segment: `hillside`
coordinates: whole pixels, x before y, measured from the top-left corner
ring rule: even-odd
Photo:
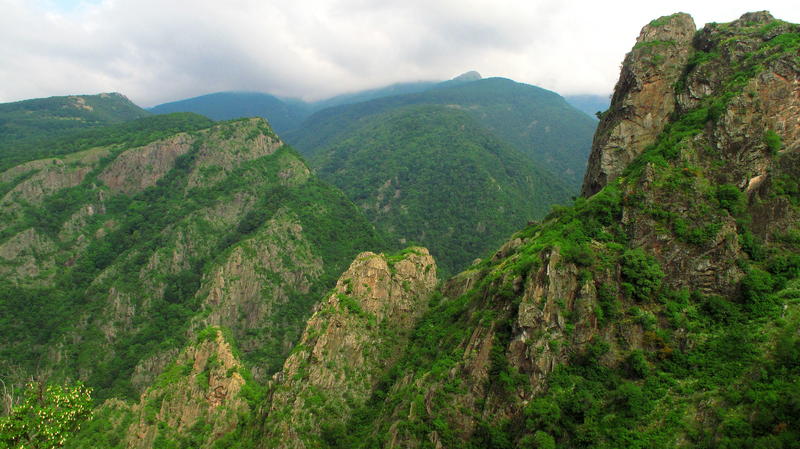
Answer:
[[[451,274],[466,267],[471,261],[489,251],[530,220],[542,218],[552,205],[568,201],[569,189],[557,178],[538,168],[523,155],[485,130],[467,113],[456,108],[440,106],[408,106],[373,116],[359,122],[359,127],[352,127],[350,136],[310,160],[321,177],[342,189],[378,227],[395,236],[400,247],[412,241],[428,247],[438,262],[442,272]]]
[[[468,113],[479,123],[499,138],[510,144],[527,156],[538,166],[563,180],[576,191],[584,172],[596,122],[589,117],[567,104],[563,98],[552,92],[536,87],[501,78],[491,78],[453,84],[445,83],[423,92],[383,98],[361,103],[330,108],[316,113],[307,119],[298,130],[286,134],[286,139],[303,154],[310,157],[346,139],[369,117],[409,105],[443,105],[461,109]]]
[[[624,61],[609,109],[602,115],[593,141],[581,198],[514,232],[497,250],[441,284],[431,252],[416,246],[391,254],[363,251],[386,245],[359,209],[375,214],[400,208],[408,189],[399,182],[418,178],[452,196],[463,194],[437,182],[449,162],[472,168],[466,182],[488,179],[496,190],[512,190],[500,177],[515,180],[525,158],[495,139],[471,114],[453,105],[406,105],[370,115],[313,157],[331,174],[368,193],[379,185],[378,206],[363,198],[357,207],[323,181],[259,118],[210,125],[134,146],[117,143],[23,164],[1,172],[0,262],[0,371],[8,385],[34,374],[56,384],[81,378],[94,388],[96,403],[91,419],[72,406],[78,393],[50,405],[51,387],[29,388],[29,401],[47,407],[47,416],[31,412],[23,418],[38,424],[66,410],[88,420],[65,436],[70,448],[494,448],[797,448],[800,437],[800,117],[800,27],[757,11],[730,23],[711,23],[699,30],[687,13],[661,17],[644,26]],[[0,416],[0,444],[23,445],[12,437],[18,421]],[[398,175],[381,184],[379,174],[390,169]],[[458,185],[469,194],[480,191],[479,185]]]
[[[287,131],[294,129],[312,112],[312,105],[299,101],[285,101],[268,94],[243,92],[219,92],[178,101],[161,104],[148,109],[155,114],[163,114],[177,112],[190,112],[206,116],[214,120],[227,120],[240,118],[259,117],[267,119],[271,127],[280,135]]]
[[[710,24],[697,33],[691,17],[682,13],[658,19],[646,26],[625,61],[610,110],[604,116],[595,139],[587,182],[587,197],[514,235],[497,253],[447,282],[418,326],[403,357],[346,425],[331,430],[330,447],[761,447],[780,448],[797,447],[800,364],[800,247],[797,240],[800,127],[797,114],[800,73],[800,27],[752,12],[729,24]],[[616,144],[626,142],[622,157]]]
[[[284,145],[262,119],[250,119],[193,128],[148,142],[148,131],[131,132],[122,144],[94,147],[61,157],[28,162],[0,173],[3,188],[0,238],[0,367],[9,386],[32,376],[46,376],[53,380],[79,378],[95,389],[96,399],[137,397],[174,358],[178,351],[207,325],[222,326],[232,333],[254,377],[261,380],[280,366],[311,312],[311,307],[360,250],[379,248],[384,244],[375,230],[341,192],[316,178],[292,149]]]
[[[21,141],[44,137],[48,138],[61,135],[73,130],[119,123],[147,116],[148,112],[138,107],[120,93],[104,93],[96,95],[79,95],[36,99],[0,104],[0,152]]]

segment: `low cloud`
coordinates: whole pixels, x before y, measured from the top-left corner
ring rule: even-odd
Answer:
[[[475,68],[485,76],[502,76],[565,93],[609,94],[618,75],[619,64],[643,25],[658,16],[683,10],[692,14],[700,27],[705,21],[730,21],[754,7],[746,2],[730,1],[723,5],[678,0],[667,7],[631,1],[586,2],[582,1],[476,0],[305,0],[301,2],[246,0],[219,1],[203,0],[129,0],[61,1],[0,0],[0,102],[44,96],[119,91],[143,106],[224,90],[248,90],[312,99],[404,81],[445,79]],[[758,9],[770,9],[777,18],[797,22],[800,15],[793,2],[761,2]]]

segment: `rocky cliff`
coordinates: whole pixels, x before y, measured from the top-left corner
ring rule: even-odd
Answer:
[[[21,379],[38,371],[53,378],[79,378],[94,387],[98,398],[139,398],[201,329],[212,325],[226,328],[242,350],[242,361],[252,367],[254,377],[263,381],[278,369],[301,332],[315,302],[359,251],[383,245],[375,229],[339,191],[317,179],[294,151],[283,144],[263,119],[244,119],[183,132],[135,128],[123,143],[80,151],[60,157],[28,162],[0,174],[3,208],[0,229],[0,294],[3,298],[0,340],[1,366]]]
[[[692,19],[683,13],[661,18],[647,24],[625,61],[610,110],[606,112],[596,136],[582,199],[518,233],[496,253],[450,280],[442,290],[445,298],[424,316],[394,374],[371,403],[372,419],[359,415],[348,423],[351,436],[338,447],[714,447],[741,446],[790,447],[797,433],[787,424],[799,418],[792,397],[796,383],[799,318],[797,221],[798,101],[800,28],[763,13],[748,13],[730,24],[709,24],[696,33]],[[775,401],[758,399],[771,394]]]
[[[316,306],[303,335],[284,364],[283,368],[273,379],[263,421],[259,448],[307,448],[330,444],[344,428],[352,412],[366,403],[382,376],[392,367],[407,341],[408,335],[427,306],[428,299],[437,283],[435,262],[426,249],[415,247],[394,256],[370,253],[361,253],[342,275],[332,292]]]
[[[208,328],[202,332],[197,342],[184,350],[168,367],[141,397],[139,402],[130,408],[132,423],[127,429],[119,429],[125,433],[126,448],[143,448],[162,447],[171,440],[190,441],[193,447],[211,447],[217,439],[236,428],[242,415],[248,413],[249,405],[241,394],[245,381],[242,373],[245,369],[220,331],[215,328]]]
[[[673,90],[692,52],[692,41],[696,30],[695,23],[689,15],[681,13],[655,20],[643,28],[631,52],[626,55],[609,109],[604,113],[595,135],[582,189],[583,195],[588,196],[594,194],[620,174],[634,158],[642,153],[646,147],[654,142],[675,109],[676,99]]]

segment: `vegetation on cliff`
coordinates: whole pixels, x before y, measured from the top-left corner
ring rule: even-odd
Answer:
[[[382,247],[382,238],[341,192],[314,177],[293,150],[280,142],[262,119],[223,123],[134,147],[127,145],[81,151],[63,159],[36,161],[11,169],[16,173],[5,193],[0,251],[5,278],[0,284],[2,316],[0,352],[6,381],[16,381],[39,367],[62,379],[79,373],[100,400],[111,397],[134,398],[207,319],[230,328],[243,346],[245,360],[258,365],[261,378],[278,369],[305,322],[312,304],[361,249]],[[220,280],[221,270],[239,272],[244,265],[256,270],[237,274],[240,284],[230,277]],[[143,143],[150,140],[150,129],[126,142]],[[132,170],[147,161],[145,171]]]
[[[606,183],[597,194],[556,210],[540,224],[531,225],[513,237],[496,254],[450,280],[420,322],[403,357],[330,447],[797,447],[798,398],[800,367],[800,267],[796,179],[798,150],[796,88],[800,73],[792,42],[799,28],[758,12],[730,24],[712,25],[698,32],[685,69],[675,86],[675,110],[650,145],[644,145],[628,167],[612,167],[622,174]],[[685,17],[675,16],[657,21],[649,27],[667,27]],[[616,120],[613,110],[603,120]]]

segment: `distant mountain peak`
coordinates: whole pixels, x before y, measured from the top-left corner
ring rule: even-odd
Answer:
[[[464,73],[452,79],[452,81],[458,81],[465,82],[476,81],[482,79],[482,77],[479,72],[473,70]]]

